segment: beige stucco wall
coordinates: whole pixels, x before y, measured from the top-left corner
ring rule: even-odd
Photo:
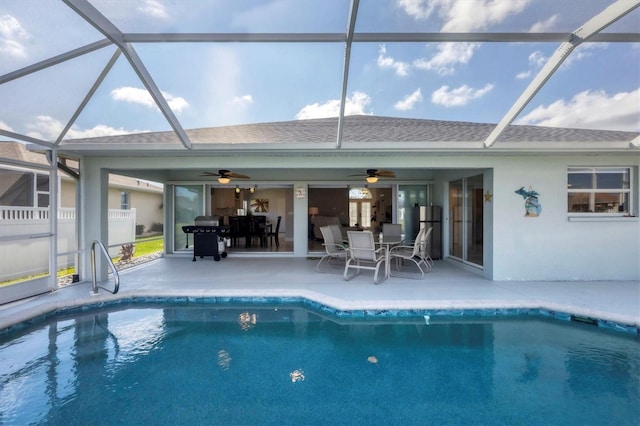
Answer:
[[[136,208],[136,225],[145,225],[145,232],[150,230],[153,223],[162,223],[163,219],[162,214],[163,204],[162,193],[152,192],[132,188],[110,187],[108,197],[108,209],[121,209],[120,193],[124,191],[129,193],[129,208]]]

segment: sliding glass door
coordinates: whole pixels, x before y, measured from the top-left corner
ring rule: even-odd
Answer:
[[[483,265],[483,175],[478,175],[449,182],[449,255],[466,262],[481,266]]]

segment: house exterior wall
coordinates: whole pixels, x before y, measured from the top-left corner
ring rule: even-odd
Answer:
[[[577,154],[538,154],[534,153],[501,155],[497,153],[484,154],[448,155],[391,153],[385,157],[384,168],[420,167],[434,184],[433,203],[443,205],[444,255],[448,253],[447,237],[448,223],[448,181],[483,173],[485,188],[491,195],[491,201],[484,203],[483,229],[484,239],[483,275],[488,279],[497,280],[549,281],[562,280],[640,280],[640,222],[638,217],[601,217],[586,221],[570,221],[567,209],[567,168],[574,166],[628,166],[633,168],[632,199],[632,212],[638,212],[639,188],[638,173],[640,157],[628,153],[595,155]],[[154,169],[187,167],[206,169],[216,158],[203,157],[193,158],[90,158],[84,163],[93,170],[117,166],[122,169]],[[322,182],[298,181],[290,182],[278,181],[299,187],[339,181],[331,175],[331,167],[338,167],[336,158],[308,157],[284,154],[280,157],[270,157],[270,168],[285,167],[293,162],[299,167],[327,167],[327,180]],[[294,256],[307,256],[308,194],[303,198],[295,197],[293,205]],[[542,211],[538,217],[525,217],[524,199],[514,192],[522,186],[536,190],[540,195]],[[264,167],[264,157],[247,154],[241,158],[226,159],[227,167]],[[97,172],[90,172],[89,177],[94,177],[84,194],[89,196],[85,203],[94,203],[90,209],[93,214],[100,204],[93,186],[98,184]],[[364,167],[380,160],[376,155],[344,158],[339,161],[350,162],[350,167]],[[97,222],[93,221],[87,238],[100,235]],[[415,182],[397,182],[419,184]]]
[[[538,156],[534,157],[503,158],[496,162],[493,172],[493,256],[494,280],[640,280],[640,222],[637,217],[608,217],[593,218],[589,221],[571,221],[567,212],[567,168],[573,166],[632,166],[635,180],[632,211],[638,212],[638,157],[596,156]],[[541,213],[538,217],[525,217],[524,199],[513,191],[523,186],[530,187],[540,193]]]
[[[110,187],[108,194],[108,205],[110,209],[121,209],[121,202],[120,195],[123,191],[129,193],[129,208],[136,208],[136,225],[144,225],[144,230],[148,232],[154,223],[162,223],[162,193],[154,192],[149,192],[126,187]]]

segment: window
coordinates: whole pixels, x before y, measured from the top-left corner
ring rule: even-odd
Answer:
[[[630,196],[631,168],[627,167],[574,167],[568,169],[568,213],[609,214],[628,215],[630,211]]]
[[[372,195],[368,188],[353,188],[349,190],[349,196],[350,200],[349,205],[349,227],[359,227],[367,229],[371,227],[371,219],[372,215],[371,208],[371,204]]]
[[[49,175],[37,174],[36,177],[36,185],[37,203],[37,207],[49,207]]]
[[[121,206],[120,208],[124,210],[128,210],[129,208],[129,193],[124,191],[123,190],[120,194],[120,202]]]

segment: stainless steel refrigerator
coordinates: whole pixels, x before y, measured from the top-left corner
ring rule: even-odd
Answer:
[[[439,206],[415,206],[413,215],[414,221],[414,230],[417,235],[418,229],[433,227],[432,234],[427,249],[432,259],[440,259],[442,255],[442,208]]]

